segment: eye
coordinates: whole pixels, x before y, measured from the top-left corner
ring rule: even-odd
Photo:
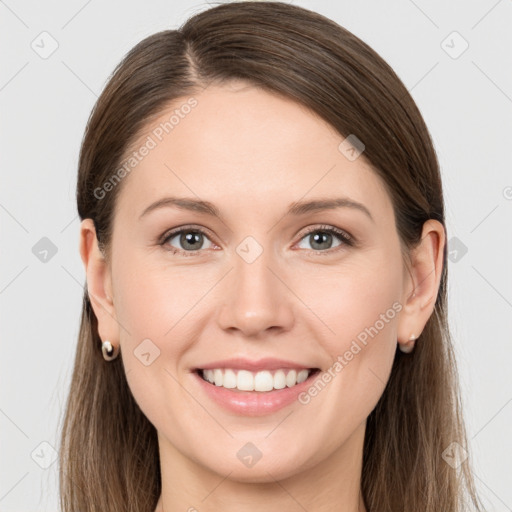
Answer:
[[[166,233],[160,243],[160,245],[164,246],[173,253],[180,253],[186,256],[195,256],[198,251],[205,248],[204,245],[206,239],[213,246],[212,242],[208,238],[204,230],[194,227],[183,227],[168,233]],[[175,243],[179,244],[179,248],[171,244],[175,239]]]
[[[354,240],[350,235],[343,231],[332,226],[319,226],[311,229],[303,236],[301,240],[308,240],[310,244],[310,250],[317,252],[326,252],[333,248],[335,249],[341,246],[346,245],[350,246],[354,245]],[[333,247],[333,237],[339,241],[339,243]]]
[[[199,256],[201,253],[201,249],[212,248],[214,245],[208,237],[206,232],[202,229],[197,227],[189,227],[185,226],[164,234],[160,240],[159,244],[174,254],[180,254],[186,256]],[[326,225],[312,227],[300,240],[309,240],[310,248],[305,249],[318,253],[332,253],[331,249],[337,250],[336,248],[345,245],[351,246],[354,245],[354,239],[347,233],[335,227]],[[204,247],[205,240],[209,242],[210,246]],[[334,246],[332,244],[337,238],[338,244]],[[173,242],[180,246],[173,245]]]

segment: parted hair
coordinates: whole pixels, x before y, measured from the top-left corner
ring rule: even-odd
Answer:
[[[343,138],[353,133],[365,144],[364,157],[383,181],[391,199],[404,259],[421,240],[423,222],[433,218],[445,225],[444,202],[439,165],[430,135],[412,96],[389,65],[361,39],[333,21],[310,10],[284,2],[247,2],[223,3],[194,14],[179,29],[162,31],[146,38],[130,50],[115,69],[91,112],[80,149],[76,194],[79,217],[93,219],[100,247],[109,258],[113,215],[122,183],[100,199],[93,193],[109,179],[147,123],[173,101],[201,91],[210,85],[240,79],[303,104],[329,123]],[[456,362],[447,319],[447,271],[445,247],[442,275],[434,310],[411,354],[396,352],[389,380],[378,403],[368,417],[364,443],[361,489],[368,512],[458,512],[481,509],[468,459],[456,468],[444,461],[443,452],[454,442],[467,449]],[[78,340],[69,394],[64,412],[60,442],[60,503],[62,512],[154,512],[162,488],[156,430],[137,405],[126,381],[121,355],[113,362],[103,360],[97,320],[85,289]]]

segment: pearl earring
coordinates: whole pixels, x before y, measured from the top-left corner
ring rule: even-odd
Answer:
[[[409,338],[409,342],[411,343],[403,344],[399,344],[399,349],[404,353],[411,353],[414,348],[414,344],[413,342],[415,341],[416,337],[413,333]]]
[[[110,361],[115,360],[119,353],[119,346],[115,347],[114,347],[110,341],[106,340],[102,342],[102,350],[103,356],[106,361]]]

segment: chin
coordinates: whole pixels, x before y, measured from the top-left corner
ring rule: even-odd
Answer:
[[[228,459],[224,457],[222,463],[218,464],[213,461],[205,461],[207,467],[212,471],[232,481],[243,483],[275,483],[276,480],[283,480],[292,476],[306,469],[308,465],[301,461],[288,459],[284,460],[274,453],[265,457],[263,453],[257,462],[253,460],[251,466],[247,460],[247,465],[236,456]]]

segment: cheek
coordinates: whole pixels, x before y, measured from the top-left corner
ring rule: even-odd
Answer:
[[[307,314],[315,328],[318,342],[331,361],[331,374],[335,375],[327,386],[334,402],[339,406],[343,402],[349,410],[359,407],[370,409],[361,412],[361,419],[369,412],[380,396],[388,379],[396,350],[397,321],[402,307],[399,301],[402,282],[402,270],[393,257],[384,257],[371,257],[345,266],[337,273],[318,274],[306,287],[303,282],[297,295],[308,298],[304,300],[314,316]]]
[[[336,350],[345,348],[346,343],[358,337],[363,344],[369,328],[374,335],[378,335],[371,327],[376,325],[378,334],[390,335],[398,316],[396,309],[401,309],[397,302],[401,295],[402,279],[401,267],[396,265],[392,258],[382,254],[378,257],[374,254],[368,254],[359,259],[355,257],[351,262],[343,263],[336,271],[331,268],[317,272],[315,276],[304,280],[303,276],[296,280],[295,287],[298,296],[303,297],[306,304],[318,321],[322,337],[331,347],[330,354],[334,354]]]
[[[309,403],[311,414],[322,420],[323,424],[333,422],[345,427],[339,431],[349,432],[365,419],[377,403],[387,383],[396,351],[397,320],[402,307],[399,301],[402,282],[402,269],[394,255],[373,257],[343,268],[342,272],[325,279],[324,286],[313,287],[309,294],[311,308],[323,322],[322,336],[319,340],[332,363],[330,367],[324,374],[324,381],[308,391],[308,395],[303,397],[303,404]],[[321,279],[315,283],[323,284]]]
[[[120,326],[120,340],[124,367],[128,385],[139,407],[152,423],[163,428],[172,419],[178,424],[177,411],[183,410],[181,386],[177,379],[181,370],[180,363],[192,340],[197,337],[184,332],[194,319],[194,305],[205,288],[196,274],[196,282],[184,280],[183,269],[171,270],[162,266],[155,267],[147,256],[126,258],[117,262],[113,276],[116,315]]]
[[[148,417],[154,418],[158,411],[153,409],[166,398],[158,395],[173,383],[170,374],[176,375],[176,367],[185,348],[185,337],[175,336],[181,324],[177,322],[183,314],[184,293],[177,287],[181,280],[166,280],[166,275],[151,267],[148,262],[149,258],[144,261],[133,256],[118,261],[113,276],[116,316],[120,326],[120,341],[124,367],[128,382],[134,396],[140,407]]]
[[[118,263],[114,277],[114,292],[116,296],[116,312],[118,319],[130,334],[133,342],[142,337],[163,340],[173,336],[173,332],[183,327],[182,318],[187,323],[193,315],[194,307],[210,286],[203,275],[191,266],[185,267],[173,266],[165,263],[165,258],[149,256],[139,257],[126,258]],[[153,263],[157,258],[158,264]]]
[[[148,417],[155,419],[162,415],[162,404],[175,402],[174,397],[180,396],[180,386],[175,378],[180,379],[183,373],[184,358],[190,348],[200,336],[200,332],[210,317],[204,314],[201,300],[218,279],[216,275],[206,275],[193,266],[172,266],[162,257],[158,257],[158,263],[154,263],[155,258],[141,255],[119,260],[113,274],[115,301],[117,319],[120,325],[120,339],[125,371],[132,392],[139,405]]]

